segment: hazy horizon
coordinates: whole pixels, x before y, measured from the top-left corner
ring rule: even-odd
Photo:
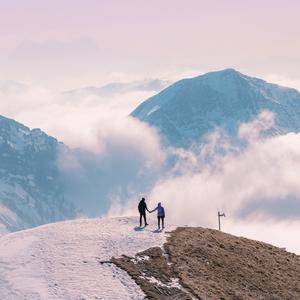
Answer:
[[[57,0],[45,2],[34,0],[21,1],[0,1],[0,61],[1,65],[0,80],[14,80],[51,89],[56,92],[91,85],[100,86],[110,82],[121,81],[129,81],[146,78],[156,78],[169,80],[179,79],[183,77],[231,67],[247,74],[256,76],[281,84],[300,89],[300,62],[298,56],[300,45],[299,39],[300,23],[298,16],[300,5],[299,1],[239,1],[235,0],[223,1],[199,1],[191,0],[185,1],[175,0],[143,2],[137,0],[119,1],[79,1]]]

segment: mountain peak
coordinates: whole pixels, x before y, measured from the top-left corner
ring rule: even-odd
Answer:
[[[217,127],[222,128],[231,135],[235,135],[240,123],[247,122],[254,118],[263,110],[267,110],[273,112],[277,118],[274,133],[295,132],[300,131],[300,125],[298,121],[298,115],[300,115],[300,94],[297,90],[283,87],[269,83],[261,79],[245,75],[234,69],[230,68],[219,71],[210,72],[190,79],[180,80],[144,102],[133,111],[131,115],[159,129],[166,144],[170,144],[174,146],[187,148],[194,144],[202,143],[204,137]]]
[[[217,74],[226,74],[237,75],[241,75],[239,76],[243,75],[243,74],[233,68],[228,68],[224,69],[216,71],[212,71],[207,73],[201,76],[209,75],[208,74],[214,75]]]
[[[223,72],[236,73],[241,73],[239,72],[233,68],[227,68],[222,70],[219,72]]]
[[[201,80],[213,80],[224,81],[224,82],[228,80],[243,80],[244,81],[245,79],[249,80],[254,79],[258,79],[243,74],[240,72],[232,68],[229,68],[225,69],[216,71],[212,71],[196,77],[196,79]],[[236,84],[237,81],[235,81]]]

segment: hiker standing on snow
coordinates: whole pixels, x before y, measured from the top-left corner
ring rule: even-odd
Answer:
[[[151,211],[151,213],[157,210],[158,226],[159,231],[160,229],[160,221],[162,221],[162,229],[164,229],[164,224],[165,212],[164,207],[162,207],[160,202],[159,202],[156,208]]]
[[[140,214],[140,227],[142,227],[142,216],[144,219],[145,226],[149,225],[148,224],[146,220],[146,209],[149,213],[150,212],[147,207],[145,200],[145,198],[142,198],[138,205],[138,209]]]

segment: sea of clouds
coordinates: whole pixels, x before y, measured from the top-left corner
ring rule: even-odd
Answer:
[[[219,128],[209,134],[204,144],[192,150],[165,148],[161,145],[159,131],[128,116],[139,103],[158,91],[146,91],[139,88],[116,92],[110,95],[83,94],[74,102],[67,93],[56,93],[40,88],[10,83],[9,88],[7,84],[0,85],[0,108],[3,115],[11,117],[32,127],[39,127],[68,145],[74,150],[61,153],[58,162],[66,184],[68,188],[67,197],[79,207],[83,215],[92,216],[137,215],[137,204],[141,196],[146,197],[149,208],[153,208],[161,201],[166,211],[166,222],[181,225],[195,225],[217,228],[217,211],[226,212],[226,217],[222,219],[222,227],[225,231],[269,242],[299,253],[300,246],[296,239],[300,228],[300,187],[299,183],[300,155],[300,134],[292,133],[278,136],[267,136],[263,133],[273,127],[277,117],[267,110],[262,112],[247,123],[241,124],[236,137],[230,137]],[[155,222],[155,215],[150,215],[151,222]]]

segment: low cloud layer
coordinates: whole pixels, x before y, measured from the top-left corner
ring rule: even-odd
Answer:
[[[228,216],[223,221],[227,230],[241,234],[249,234],[253,238],[264,239],[270,226],[288,228],[292,225],[291,232],[296,233],[295,227],[300,230],[300,189],[298,179],[298,171],[300,167],[300,156],[298,150],[300,146],[300,134],[292,133],[280,136],[265,137],[263,133],[274,125],[274,115],[269,112],[263,112],[254,120],[240,126],[239,135],[240,144],[233,143],[229,137],[225,138],[223,134],[216,132],[211,136],[210,143],[203,145],[199,153],[182,153],[175,167],[157,180],[148,196],[148,203],[150,208],[154,208],[157,202],[162,202],[166,209],[168,222],[175,224],[186,224],[217,228],[217,211],[225,212]],[[128,203],[125,207],[116,202],[112,209],[111,214],[119,208],[119,213],[130,214],[136,213],[136,202]],[[284,246],[284,241],[292,239],[287,232],[285,237],[276,237],[273,229],[269,241]],[[293,243],[289,249],[300,252],[300,248]],[[244,232],[241,228],[245,228]]]
[[[82,213],[91,216],[97,216],[105,214],[108,210],[112,202],[117,200],[124,204],[127,200],[148,189],[152,186],[159,175],[164,163],[166,155],[160,145],[158,133],[153,129],[130,117],[119,120],[117,119],[108,127],[102,127],[98,129],[98,144],[90,149],[79,149],[71,152],[67,151],[61,153],[60,157],[59,164],[67,189],[67,198],[72,201],[81,209]]]
[[[90,149],[98,146],[99,137],[99,133],[104,134],[104,128],[114,128],[115,124],[123,122],[134,108],[144,100],[158,92],[169,83],[156,79],[147,79],[139,81],[112,83],[103,87],[89,87],[61,93],[53,92],[53,91],[42,87],[29,85],[13,81],[0,81],[0,110],[2,115],[12,118],[32,128],[40,128],[49,134],[57,138],[72,147],[77,147]]]
[[[14,82],[0,82],[0,110],[3,115],[14,119],[32,128],[37,127],[68,145],[73,150],[60,152],[59,166],[62,172],[62,177],[67,189],[67,197],[77,205],[83,214],[91,216],[98,216],[104,214],[108,209],[112,198],[120,197],[125,200],[132,194],[146,190],[157,177],[161,166],[164,162],[165,153],[161,149],[158,132],[152,128],[128,116],[133,109],[142,101],[159,91],[167,83],[159,80],[148,79],[139,81],[117,83],[113,83],[102,88],[86,88],[68,93],[54,93],[47,89]]]
[[[72,152],[62,152],[59,161],[65,183],[68,189],[67,197],[79,206],[84,215],[97,216],[105,214],[112,215],[137,214],[137,202],[142,195],[148,199],[149,208],[153,208],[157,202],[162,202],[167,210],[167,223],[197,225],[216,228],[217,222],[217,211],[224,211],[228,217],[222,219],[224,230],[271,242],[294,251],[300,252],[299,247],[293,241],[293,234],[300,230],[299,218],[300,214],[300,194],[298,170],[300,166],[300,134],[294,133],[278,136],[266,136],[265,132],[271,132],[277,117],[269,112],[263,112],[249,123],[241,124],[237,137],[231,138],[219,129],[209,135],[205,144],[196,151],[169,148],[165,149],[161,147],[159,134],[155,129],[127,116],[142,100],[152,95],[152,91],[126,89],[106,96],[86,93],[75,100],[64,94],[56,94],[41,88],[10,82],[0,85],[0,108],[3,115],[11,117],[32,127],[39,127],[77,150]],[[155,216],[151,214],[152,221],[155,222]]]

